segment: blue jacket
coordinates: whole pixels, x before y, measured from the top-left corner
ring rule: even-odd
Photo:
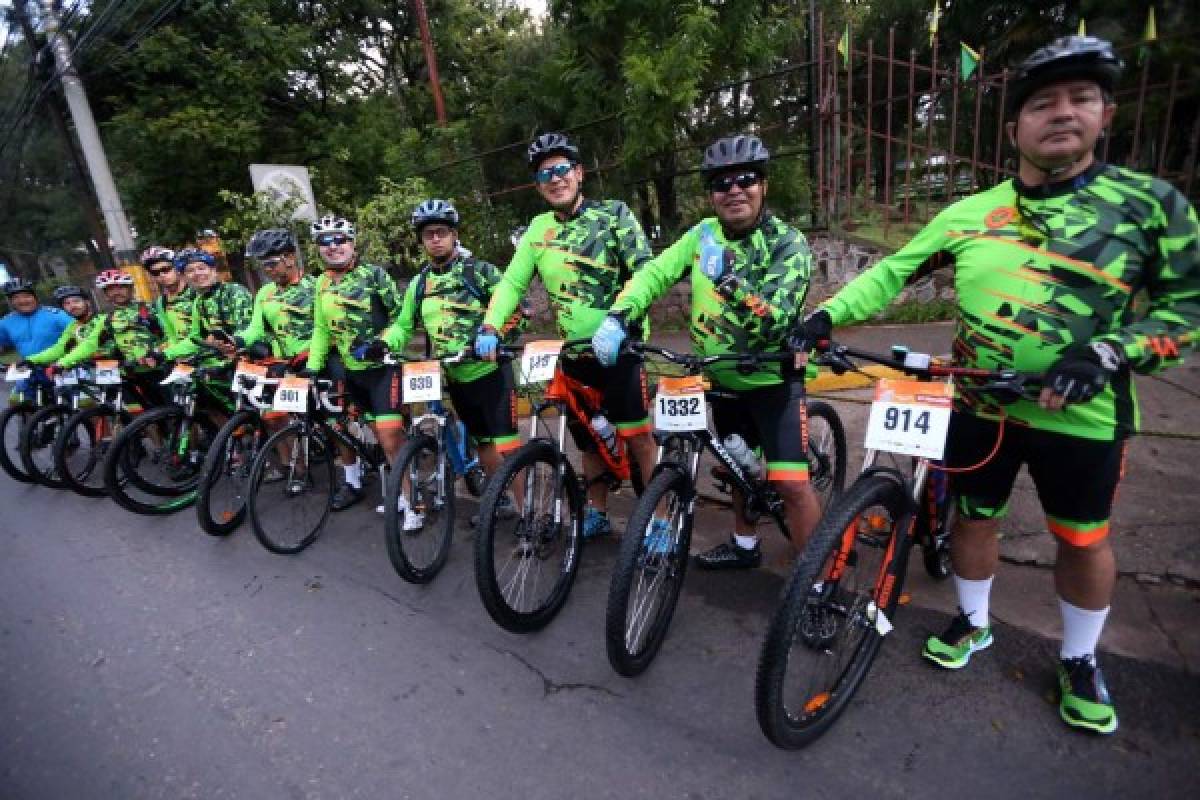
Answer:
[[[20,314],[14,311],[0,318],[0,351],[14,347],[22,358],[34,354],[55,344],[63,331],[72,322],[72,317],[59,309],[42,306],[30,314]]]

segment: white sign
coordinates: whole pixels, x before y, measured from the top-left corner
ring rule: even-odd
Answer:
[[[99,385],[106,386],[121,385],[121,378],[119,364],[116,360],[97,360],[95,363],[95,382]]]
[[[292,215],[292,220],[301,219],[314,222],[317,218],[316,204],[307,167],[296,165],[261,164],[250,164],[250,174],[255,192],[267,192],[280,202],[293,197],[302,201]]]
[[[292,377],[287,377],[282,379],[275,393],[273,403],[273,409],[277,411],[296,413],[303,413],[307,411],[307,402],[310,383],[306,378]]]
[[[558,358],[563,345],[563,340],[541,340],[528,342],[523,351],[521,362],[521,375],[523,384],[529,384],[550,381],[553,377]]]
[[[9,366],[5,378],[7,382],[17,382],[31,378],[32,370],[28,368],[23,369],[14,364]]]
[[[933,459],[942,459],[948,431],[954,390],[952,384],[883,379],[877,383],[866,433],[865,448]]]
[[[160,384],[161,385],[190,382],[194,371],[194,367],[183,364],[176,364],[172,371]]]
[[[688,376],[680,378],[665,377],[660,379],[655,400],[655,429],[666,431],[690,431],[705,430],[707,426],[707,410],[702,377],[697,376]]]
[[[417,362],[405,363],[402,368],[403,388],[403,403],[429,402],[441,400],[442,394],[440,364],[436,361]]]

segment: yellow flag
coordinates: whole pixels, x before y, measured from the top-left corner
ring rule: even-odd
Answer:
[[[1144,29],[1142,40],[1144,42],[1153,42],[1157,40],[1156,21],[1154,8],[1152,5],[1149,9],[1147,18]]]
[[[842,35],[839,39],[836,47],[837,51],[842,57],[843,65],[847,65],[849,58],[849,27],[848,23]]]
[[[1079,22],[1077,34],[1080,36],[1087,36],[1085,20],[1082,17]]]
[[[930,18],[929,27],[929,42],[931,48],[938,32],[938,27],[940,16],[940,8],[935,0],[932,14]]]

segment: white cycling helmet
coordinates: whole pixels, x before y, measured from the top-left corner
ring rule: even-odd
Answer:
[[[356,230],[355,225],[344,218],[328,215],[324,215],[310,225],[310,233],[314,239],[324,234],[342,233],[352,241],[356,239]]]
[[[131,274],[119,269],[110,269],[100,272],[95,279],[95,286],[102,289],[109,286],[133,286],[135,282]]]

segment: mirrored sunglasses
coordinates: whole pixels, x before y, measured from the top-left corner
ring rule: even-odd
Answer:
[[[720,176],[710,181],[709,186],[710,190],[715,193],[728,193],[735,184],[742,189],[747,189],[762,182],[762,176],[755,172],[745,172],[747,173],[733,174]]]
[[[564,162],[554,166],[540,169],[535,174],[535,181],[539,184],[543,184],[548,183],[555,178],[564,178],[574,167],[576,163],[570,162]]]

